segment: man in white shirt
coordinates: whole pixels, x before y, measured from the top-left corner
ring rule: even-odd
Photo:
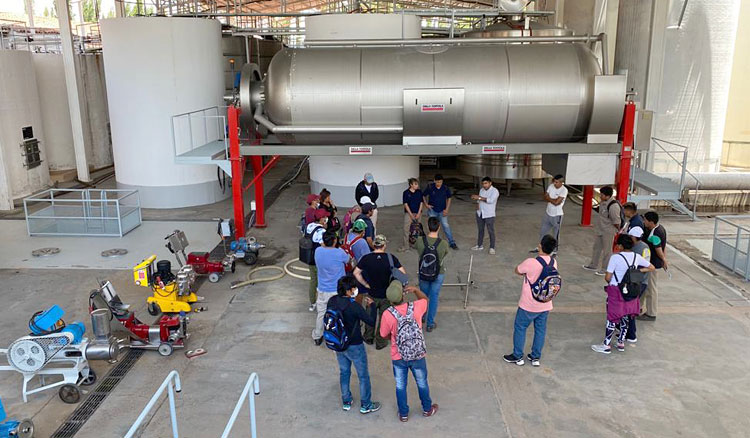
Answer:
[[[543,218],[540,231],[540,240],[545,235],[550,234],[555,237],[559,244],[559,234],[564,212],[563,207],[568,194],[568,190],[564,185],[564,176],[559,174],[554,177],[552,182],[548,187],[544,196],[545,201],[547,201],[545,216]],[[535,248],[529,252],[535,253],[539,250]]]
[[[494,256],[495,252],[495,233],[494,226],[496,214],[496,207],[499,196],[499,192],[492,184],[491,177],[487,176],[482,179],[479,195],[472,195],[471,199],[477,202],[476,218],[478,229],[478,234],[477,245],[471,249],[477,251],[483,250],[484,228],[486,227],[488,231],[490,243],[489,253]]]

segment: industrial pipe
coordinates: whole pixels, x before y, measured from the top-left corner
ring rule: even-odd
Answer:
[[[602,40],[603,33],[595,36],[583,35],[585,36],[549,36],[474,38],[460,38],[408,39],[399,40],[391,39],[351,40],[328,40],[306,41],[304,46],[308,48],[321,47],[396,47],[419,46],[454,45],[458,46],[477,45],[487,45],[513,43],[537,43],[570,42],[587,43]]]
[[[738,173],[728,172],[707,172],[705,173],[693,173],[700,181],[699,187],[696,187],[696,182],[695,178],[685,177],[684,189],[717,190],[750,190],[750,172],[742,172]],[[681,173],[659,173],[658,176],[669,179],[675,183],[679,184],[681,177]]]
[[[262,115],[262,106],[257,105],[254,115],[254,119],[271,132],[277,134],[321,133],[400,133],[404,130],[402,126],[394,125],[333,125],[309,126],[293,125],[280,126],[275,124]]]

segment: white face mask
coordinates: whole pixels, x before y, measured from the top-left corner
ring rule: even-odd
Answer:
[[[356,298],[358,294],[358,288],[354,288],[351,296],[349,297],[352,298]]]

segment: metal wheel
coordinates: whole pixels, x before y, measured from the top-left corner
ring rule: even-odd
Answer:
[[[209,274],[208,277],[209,282],[213,283],[217,283],[220,279],[220,275],[218,273],[214,272],[213,272]]]
[[[160,313],[160,309],[157,303],[153,302],[149,302],[147,306],[147,310],[150,315],[155,316],[159,314]]]
[[[159,354],[166,357],[171,355],[173,351],[173,348],[171,344],[165,343],[163,343],[159,345],[158,350]]]
[[[80,385],[86,386],[90,386],[94,384],[97,380],[97,376],[93,369],[89,369],[89,374],[85,377],[79,374],[80,381]]]
[[[234,260],[231,265],[231,272],[234,273],[235,273],[236,269],[236,263]]]
[[[257,262],[258,256],[256,253],[251,252],[247,252],[244,257],[243,259],[246,265],[253,265]]]
[[[66,384],[60,387],[59,396],[62,401],[68,404],[74,404],[80,401],[80,396],[81,396],[79,388],[75,385],[71,384]]]
[[[20,438],[33,438],[34,434],[34,426],[31,420],[25,419],[19,424],[16,432],[16,436]]]

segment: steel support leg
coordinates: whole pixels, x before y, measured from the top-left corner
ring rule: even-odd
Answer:
[[[593,185],[586,185],[583,189],[583,195],[582,212],[580,225],[586,227],[591,226],[591,221],[593,201]]]
[[[230,156],[232,183],[232,192],[235,227],[235,238],[245,237],[245,229],[244,208],[242,179],[243,181],[244,160],[240,153],[238,119],[239,109],[233,106],[229,106],[227,111],[228,117],[229,138],[230,146],[229,150]]]
[[[622,128],[622,147],[618,172],[617,187],[617,199],[622,203],[627,202],[629,190],[631,163],[633,155],[632,151],[634,143],[634,129],[636,108],[634,102],[628,101],[625,106],[623,123]]]

